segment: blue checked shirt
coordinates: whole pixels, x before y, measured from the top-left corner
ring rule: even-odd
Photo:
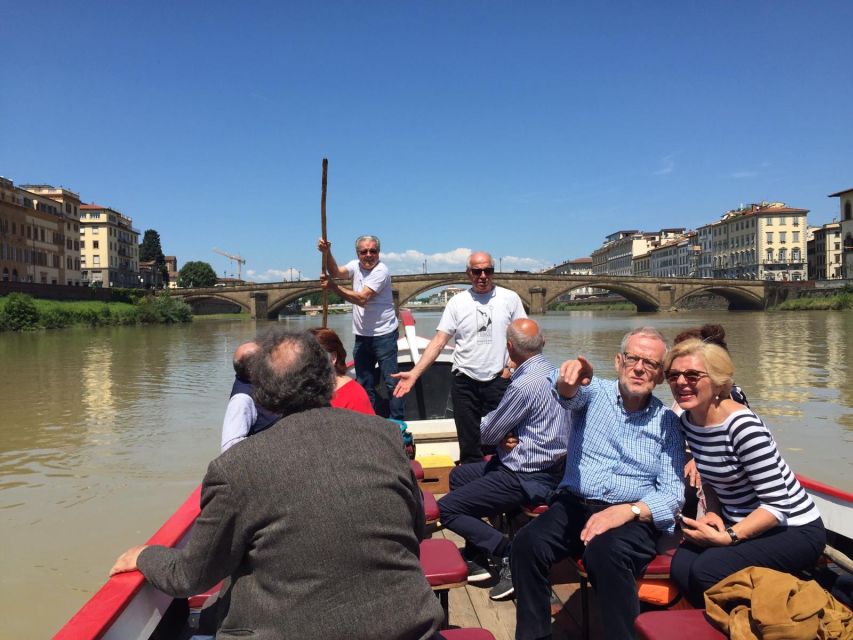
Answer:
[[[514,472],[529,472],[540,471],[550,468],[565,457],[571,421],[570,413],[563,408],[552,393],[555,368],[543,355],[539,354],[523,362],[515,371],[503,397],[496,409],[482,418],[480,426],[482,444],[498,445],[508,433],[513,433],[519,438],[519,444],[508,453],[498,447],[498,457],[505,466]]]
[[[600,500],[612,503],[643,502],[650,508],[654,524],[661,531],[674,530],[674,516],[683,505],[685,485],[682,479],[684,463],[684,442],[680,431],[678,417],[657,398],[652,395],[646,408],[632,413],[624,411],[617,381],[594,378],[588,386],[579,388],[576,395],[569,399],[561,397],[553,386],[551,392],[562,406],[572,411],[573,432],[569,445],[564,476],[559,486],[582,498]]]

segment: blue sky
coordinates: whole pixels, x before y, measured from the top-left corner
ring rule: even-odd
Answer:
[[[489,250],[505,269],[534,269],[588,254],[615,230],[700,226],[742,203],[770,200],[810,209],[810,224],[823,224],[838,215],[838,202],[826,194],[853,187],[853,2],[665,2],[218,2],[54,2],[1,0],[3,81],[0,91],[0,174],[20,183],[60,184],[79,192],[84,201],[110,206],[131,216],[137,229],[158,229],[165,253],[210,262],[219,274],[235,270],[213,247],[245,256],[250,276],[257,281],[317,276],[321,159],[329,157],[328,226],[340,261],[352,258],[352,240],[361,233],[379,234],[391,273],[451,270],[460,269],[470,250]]]

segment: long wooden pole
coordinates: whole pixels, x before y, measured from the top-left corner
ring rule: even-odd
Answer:
[[[322,176],[321,199],[321,227],[322,239],[325,243],[327,239],[326,205],[327,183],[328,161],[325,157],[322,162]],[[326,329],[328,320],[328,290],[323,288],[323,310],[322,327]],[[327,251],[322,254],[322,273],[328,276]]]

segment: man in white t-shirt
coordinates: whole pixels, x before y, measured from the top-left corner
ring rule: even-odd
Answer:
[[[317,248],[327,256],[326,267],[329,274],[320,276],[322,287],[334,292],[354,306],[352,310],[354,342],[353,354],[357,382],[366,390],[376,414],[383,415],[377,405],[376,386],[378,382],[375,376],[378,364],[380,378],[386,386],[390,400],[389,418],[404,420],[405,400],[393,396],[393,392],[397,382],[391,375],[398,373],[397,350],[398,324],[392,296],[390,273],[387,266],[379,260],[380,241],[378,237],[364,234],[356,240],[355,246],[358,259],[352,260],[340,268],[331,253],[331,243],[320,238]],[[338,285],[333,278],[347,278],[352,276],[352,289]]]
[[[482,461],[483,454],[480,443],[480,419],[497,407],[509,382],[508,355],[506,345],[506,330],[514,320],[527,317],[520,298],[514,291],[493,285],[494,262],[489,253],[477,252],[469,257],[466,273],[472,284],[471,288],[453,297],[446,306],[434,337],[425,350],[418,364],[409,372],[401,372],[393,377],[400,379],[393,394],[400,399],[411,390],[420,376],[432,364],[452,336],[455,341],[452,394],[454,417],[460,449],[460,462],[465,463]]]

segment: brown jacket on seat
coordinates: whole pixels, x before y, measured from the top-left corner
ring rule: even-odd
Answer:
[[[853,638],[853,613],[836,600],[816,582],[800,580],[792,575],[765,568],[749,567],[733,574],[705,592],[706,614],[733,640],[821,640]]]

